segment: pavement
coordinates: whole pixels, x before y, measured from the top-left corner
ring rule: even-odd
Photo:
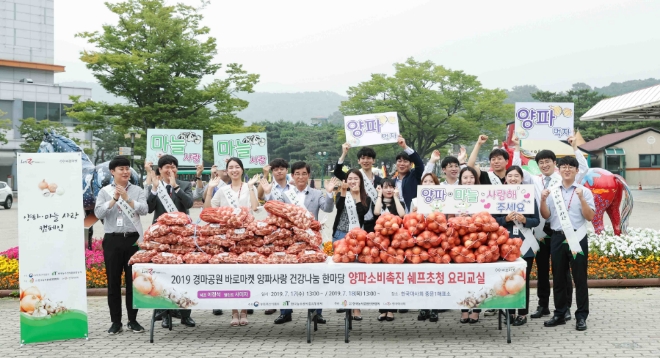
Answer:
[[[506,344],[506,330],[498,331],[496,316],[482,317],[477,324],[459,324],[459,311],[448,311],[440,314],[439,323],[417,322],[415,310],[404,314],[396,313],[394,322],[377,322],[377,311],[368,310],[362,311],[363,321],[353,323],[349,344],[344,343],[343,315],[327,309],[324,316],[329,321],[312,334],[312,344],[306,344],[305,316],[302,311],[294,311],[292,322],[280,326],[272,323],[276,315],[265,316],[261,309],[249,316],[250,325],[243,327],[229,327],[230,315],[214,316],[207,310],[195,310],[192,314],[198,325],[189,329],[179,324],[171,331],[155,326],[155,344],[149,343],[149,332],[139,334],[125,331],[117,336],[109,336],[106,332],[110,325],[107,303],[104,297],[88,297],[89,327],[89,340],[80,339],[19,346],[19,316],[17,299],[0,299],[0,316],[4,318],[5,328],[0,338],[0,357],[208,357],[334,357],[486,357],[490,358],[511,357],[660,357],[660,327],[652,310],[660,301],[660,288],[637,289],[590,289],[590,315],[587,320],[588,330],[581,332],[575,331],[575,320],[554,328],[543,328],[543,319],[529,319],[526,325],[512,328],[512,344]],[[151,311],[141,310],[138,314],[138,320],[147,330]],[[531,293],[533,308],[536,303],[536,293],[533,289]]]

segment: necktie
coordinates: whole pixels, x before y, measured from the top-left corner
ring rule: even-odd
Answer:
[[[171,196],[172,194],[172,186],[170,185],[166,185],[166,189],[169,195]]]
[[[545,188],[547,188],[551,180],[551,177],[550,176],[546,176],[545,179]]]

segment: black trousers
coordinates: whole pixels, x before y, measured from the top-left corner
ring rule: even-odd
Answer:
[[[529,258],[522,258],[527,262],[526,273],[526,282],[525,286],[526,294],[526,307],[523,309],[518,309],[518,315],[527,315],[529,310],[529,305],[530,283],[530,276],[534,260],[534,256]],[[507,310],[509,314],[515,314],[516,310],[514,309]]]
[[[388,312],[396,313],[397,311],[397,309],[379,309],[379,311],[378,312],[382,314],[383,313],[390,313]]]
[[[537,269],[537,285],[538,305],[547,308],[549,307],[550,287],[549,279],[550,275],[551,237],[547,236],[543,242],[539,242],[540,248],[535,258]],[[566,288],[566,295],[567,305],[569,308],[572,306],[573,286],[569,284]],[[572,282],[570,269],[566,274],[566,282]]]
[[[122,323],[121,288],[121,279],[122,273],[125,273],[126,292],[126,305],[128,321],[132,322],[136,320],[138,310],[132,308],[133,295],[132,276],[132,269],[128,262],[131,256],[138,251],[138,247],[134,245],[139,237],[137,235],[129,237],[117,236],[106,234],[102,243],[104,259],[106,268],[106,275],[108,283],[108,304],[112,323]]]
[[[589,305],[587,279],[588,253],[588,241],[586,236],[579,242],[584,254],[579,254],[574,258],[568,244],[554,245],[551,253],[553,274],[553,289],[555,309],[554,316],[559,317],[563,317],[569,309],[567,298],[567,291],[571,283],[567,278],[567,272],[572,270],[573,280],[575,284],[577,309],[575,312],[575,319],[586,319],[589,312]],[[564,234],[559,232],[554,232],[552,236],[553,242],[563,242],[565,238]]]
[[[373,232],[374,230],[375,224],[375,220],[371,220],[367,221],[365,220],[363,224],[363,227],[365,231],[369,232]]]

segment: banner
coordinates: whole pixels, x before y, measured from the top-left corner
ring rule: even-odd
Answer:
[[[344,117],[344,128],[346,135],[346,142],[353,147],[393,143],[396,143],[399,135],[399,126],[397,112],[382,113],[347,116]]]
[[[203,149],[203,130],[173,129],[147,129],[147,142],[146,161],[150,161],[154,164],[157,164],[159,158],[164,155],[168,154],[177,158],[179,167],[193,167],[202,163]]]
[[[80,152],[68,153],[18,153],[17,161],[18,187],[20,194],[18,209],[20,316],[21,344],[88,337],[88,325],[86,291],[86,272],[84,242],[84,214],[82,202],[82,161]]]
[[[233,134],[213,135],[214,164],[220,169],[226,168],[225,160],[231,157],[236,157],[242,160],[245,169],[254,168],[261,168],[268,164],[267,133],[247,133]]]
[[[267,309],[304,308],[420,309],[431,307],[440,309],[487,308],[525,308],[525,260],[519,259],[514,262],[503,261],[484,264],[428,264],[371,265],[358,263],[340,264],[335,263],[263,265],[255,264],[183,265],[135,264],[132,269],[135,274],[133,302],[134,308],[193,309],[238,309],[261,308]]]
[[[532,102],[516,102],[515,107],[515,131],[519,139],[532,141],[537,140],[565,140],[573,134],[574,124],[574,103],[554,103]]]
[[[492,214],[507,214],[514,211],[523,214],[534,214],[534,185],[469,185],[453,186],[419,185],[417,191],[417,207],[419,213],[426,214],[437,211],[447,214],[473,214],[486,211]]]

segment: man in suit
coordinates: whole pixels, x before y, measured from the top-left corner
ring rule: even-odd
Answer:
[[[330,185],[326,185],[327,194],[320,190],[309,187],[310,166],[304,162],[296,162],[291,165],[291,170],[293,174],[294,186],[269,183],[266,179],[262,179],[260,183],[264,191],[264,194],[267,200],[279,200],[288,203],[304,207],[318,220],[319,209],[328,213],[332,212],[334,204],[332,192],[334,187],[334,183],[339,182],[335,179]],[[281,324],[292,321],[292,309],[281,309],[281,315],[273,322],[276,324]],[[321,309],[317,309],[316,322],[322,324],[327,323],[323,317]],[[275,190],[279,191],[279,193],[270,193]]]
[[[376,188],[381,185],[382,178],[374,173],[373,168],[376,157],[376,153],[372,147],[363,147],[357,152],[358,163],[362,166],[360,170],[363,176],[366,193],[371,199],[371,205],[364,218],[364,230],[368,232],[373,232],[375,225],[375,218],[373,214],[373,208],[378,197],[378,194]],[[347,175],[343,170],[343,164],[350,147],[350,143],[344,143],[342,146],[342,153],[335,167],[334,174],[339,180],[345,180]]]
[[[165,189],[165,193],[171,200],[177,211],[189,214],[189,210],[193,205],[193,195],[190,182],[177,180],[178,161],[174,156],[168,155],[163,155],[158,162],[158,167],[160,174],[160,179],[155,178],[155,174],[151,172],[153,185],[148,197],[147,201],[149,213],[154,213],[153,224],[157,221],[158,217],[167,212],[166,206],[170,203],[163,203],[159,196],[158,191],[161,186]],[[176,312],[173,311],[173,315],[178,316],[180,313],[181,323],[189,327],[195,327],[195,322],[190,316],[192,310],[180,310]],[[169,318],[163,314],[166,311],[158,311],[157,318],[162,318],[162,328],[169,328]]]
[[[406,209],[406,213],[410,213],[412,199],[417,197],[417,186],[421,183],[421,179],[424,171],[424,164],[419,154],[407,146],[405,139],[399,134],[397,143],[404,150],[396,156],[396,165],[398,174],[395,179],[396,186],[399,191],[400,198],[399,199],[405,203]],[[414,162],[415,168],[411,168]]]

